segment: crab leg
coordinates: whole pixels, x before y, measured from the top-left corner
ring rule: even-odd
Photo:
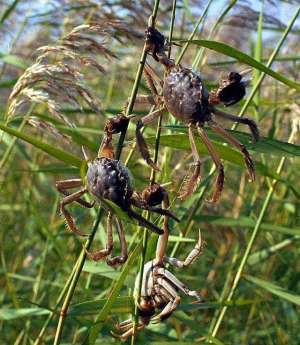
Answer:
[[[118,331],[122,331],[127,330],[132,327],[132,320],[130,319],[128,319],[124,321],[115,325],[115,327]]]
[[[167,269],[161,268],[158,271],[158,273],[164,275],[164,277],[170,281],[178,290],[182,291],[185,295],[189,296],[194,297],[199,301],[203,300],[202,299],[198,292],[190,290],[188,287],[177,278],[169,271]]]
[[[137,95],[135,102],[135,104],[145,104],[156,105],[156,103],[154,97],[151,95]]]
[[[199,235],[198,240],[194,248],[187,257],[184,261],[178,260],[177,258],[169,257],[165,257],[164,261],[174,266],[179,268],[183,268],[188,266],[194,263],[197,258],[202,254],[203,250],[204,243],[202,242],[201,233],[199,229]]]
[[[128,256],[127,245],[124,230],[122,222],[116,217],[117,228],[119,240],[121,245],[121,255],[116,257],[108,258],[106,261],[108,265],[113,266],[124,263],[127,259]]]
[[[220,197],[223,188],[224,180],[224,168],[222,163],[217,152],[213,146],[211,142],[203,128],[198,123],[197,125],[197,129],[200,137],[207,148],[215,164],[218,171],[218,175],[216,181],[216,189],[212,197],[211,201],[213,202],[217,202]]]
[[[68,179],[70,180],[66,180],[58,181],[56,183],[56,187],[58,190],[60,192],[66,196],[68,196],[71,194],[66,190],[78,187],[81,187],[83,184],[81,179]],[[76,200],[76,202],[83,206],[88,208],[92,208],[94,206],[94,202],[92,203],[90,203],[84,200],[80,199]]]
[[[154,96],[155,99],[157,95],[159,97],[160,97],[158,93],[157,89],[154,83],[155,82],[161,86],[159,87],[163,87],[163,81],[157,74],[153,68],[147,63],[145,65],[144,72],[143,70],[145,77],[146,81],[151,91]],[[158,99],[159,101],[159,98]]]
[[[76,192],[63,198],[61,202],[60,203],[60,208],[66,220],[68,226],[70,230],[77,234],[81,236],[88,236],[88,235],[81,232],[76,225],[74,220],[70,213],[65,207],[67,205],[71,203],[79,200],[81,196],[87,192],[89,191],[85,188],[78,191]]]
[[[165,215],[164,219],[164,223],[163,225],[164,231],[163,235],[162,235],[158,238],[156,250],[156,254],[155,263],[163,263],[163,259],[165,255],[167,247],[169,235],[169,217]],[[163,206],[166,210],[170,206],[168,193],[164,192],[163,199]]]
[[[114,337],[118,338],[122,341],[126,341],[128,338],[134,334],[134,327],[130,327],[132,328],[130,329],[126,332],[121,335],[115,333],[111,331],[111,333]],[[143,330],[145,328],[145,324],[141,324],[137,326],[136,329],[137,332]]]
[[[112,225],[113,217],[112,213],[109,212],[108,214],[107,221],[107,230],[106,228],[107,234],[107,243],[106,248],[92,253],[85,250],[88,257],[95,261],[98,261],[109,255],[112,251],[113,247],[113,242]]]
[[[176,297],[168,303],[160,313],[151,319],[151,323],[156,323],[165,320],[169,317],[170,317],[173,312],[177,309],[178,304],[179,304],[181,299],[180,296],[176,295]]]
[[[200,157],[198,153],[197,149],[193,132],[193,125],[189,124],[188,130],[189,136],[189,140],[191,145],[192,153],[194,160],[195,169],[192,175],[189,179],[184,187],[184,192],[178,197],[182,200],[184,200],[193,193],[195,189],[196,189],[201,176],[200,177],[200,172],[201,164]]]
[[[148,147],[141,131],[142,127],[146,124],[152,122],[155,118],[159,117],[162,112],[162,109],[158,109],[142,118],[142,119],[138,120],[136,127],[136,133],[137,145],[141,154],[142,157],[147,163],[149,165],[155,170],[158,171],[160,170],[150,157],[150,153]]]
[[[215,108],[213,108],[212,111],[214,114],[225,119],[240,123],[248,125],[250,130],[252,134],[253,140],[254,143],[258,141],[260,136],[258,128],[256,124],[252,119],[236,116],[219,110]]]
[[[244,145],[241,143],[236,139],[228,132],[215,122],[215,121],[212,120],[208,122],[209,126],[218,134],[225,138],[230,144],[234,146],[241,152],[244,157],[245,162],[248,170],[249,176],[252,182],[255,181],[255,174],[254,165],[249,153]]]

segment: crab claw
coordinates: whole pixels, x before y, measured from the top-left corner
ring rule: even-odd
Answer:
[[[221,83],[220,87],[218,91],[218,97],[221,103],[222,103],[226,106],[230,106],[238,102],[245,96],[246,92],[246,84],[243,80],[242,82],[243,75],[237,72],[230,72],[225,80],[222,80]]]

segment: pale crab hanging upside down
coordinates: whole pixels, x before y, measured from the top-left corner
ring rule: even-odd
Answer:
[[[167,217],[165,217],[164,223],[164,234],[159,237],[157,244],[156,255],[155,259],[148,262],[144,265],[143,276],[141,283],[141,293],[138,297],[138,290],[140,279],[140,275],[136,276],[134,295],[138,308],[139,321],[135,329],[132,318],[115,325],[116,332],[111,332],[113,336],[125,341],[137,331],[143,330],[147,325],[161,322],[169,318],[176,309],[180,302],[181,298],[179,293],[195,298],[197,303],[201,303],[202,299],[199,293],[191,290],[164,266],[167,264],[180,268],[185,268],[194,263],[197,258],[202,254],[204,243],[202,240],[200,230],[197,243],[185,260],[181,261],[175,258],[165,256],[165,254],[168,242],[169,230]],[[166,207],[168,207],[168,199],[166,198],[164,202],[167,202]]]
[[[153,27],[149,27],[146,31],[146,48],[153,58],[164,66],[165,72],[164,80],[160,80],[152,68],[146,64],[144,73],[152,95],[143,95],[137,96],[137,103],[148,103],[159,108],[138,120],[136,131],[137,143],[142,156],[151,167],[159,170],[150,157],[149,151],[140,129],[151,122],[166,110],[178,120],[188,125],[188,133],[195,167],[192,175],[187,182],[183,192],[180,196],[183,200],[190,195],[196,188],[200,179],[200,169],[201,163],[192,129],[196,129],[213,160],[217,169],[217,175],[215,191],[212,197],[213,203],[218,200],[222,192],[224,180],[224,169],[218,154],[211,142],[204,129],[205,122],[216,133],[221,136],[230,144],[238,149],[244,157],[251,182],[255,180],[254,164],[245,146],[236,139],[214,120],[214,116],[248,125],[252,134],[254,143],[259,139],[259,132],[256,124],[253,120],[232,115],[219,110],[214,106],[221,104],[228,106],[235,104],[243,98],[245,94],[246,83],[242,79],[243,75],[236,72],[230,72],[225,79],[220,80],[218,89],[208,92],[198,72],[175,64],[173,60],[168,58],[165,53],[169,44],[161,33]],[[161,89],[161,93],[159,93],[153,80],[156,80]]]
[[[113,149],[111,145],[111,137],[110,132],[113,128],[108,126],[110,121],[106,127],[106,136],[99,150],[98,157],[91,161],[83,149],[83,151],[88,167],[87,173],[85,179],[72,179],[55,182],[57,189],[65,196],[60,203],[60,209],[65,218],[68,228],[75,233],[81,236],[88,236],[79,230],[70,212],[66,209],[66,205],[76,202],[85,207],[90,208],[94,206],[95,202],[90,203],[82,199],[82,196],[87,193],[93,196],[95,200],[99,202],[109,200],[116,204],[132,218],[138,221],[140,225],[158,234],[163,234],[164,230],[147,220],[132,209],[132,206],[172,218],[179,222],[179,220],[170,210],[159,207],[169,197],[166,190],[158,184],[154,184],[145,188],[142,192],[134,191],[130,171],[119,161],[114,159]],[[106,248],[93,253],[87,252],[88,256],[95,261],[106,259],[107,264],[113,266],[121,264],[125,262],[128,256],[124,228],[121,219],[110,209],[108,209],[107,224],[107,243]],[[113,221],[115,220],[118,235],[121,247],[121,255],[109,258],[113,248]],[[77,192],[70,194],[69,190],[75,188],[81,188]],[[120,123],[123,127],[129,119],[123,118]],[[118,124],[114,124],[114,128],[118,128]]]

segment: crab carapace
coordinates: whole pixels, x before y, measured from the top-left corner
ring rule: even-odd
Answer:
[[[106,136],[101,145],[97,158],[90,160],[84,150],[83,151],[88,167],[86,175],[84,179],[72,179],[55,182],[57,189],[66,196],[60,201],[60,209],[65,218],[69,229],[75,233],[82,236],[87,236],[77,226],[73,217],[66,208],[67,205],[76,202],[85,207],[92,208],[96,202],[90,203],[82,199],[83,194],[89,193],[95,200],[100,202],[106,199],[111,201],[118,206],[132,218],[136,220],[142,226],[158,234],[163,234],[164,230],[160,228],[133,210],[133,206],[145,210],[169,217],[179,221],[177,217],[170,211],[161,207],[164,200],[168,198],[168,194],[166,190],[158,184],[154,184],[145,188],[142,192],[135,191],[133,187],[133,180],[130,171],[120,161],[113,159],[113,151],[111,145],[111,138],[109,134],[111,130],[108,125],[105,130]],[[112,266],[124,263],[128,257],[124,228],[121,219],[109,207],[108,211],[106,231],[107,231],[107,243],[106,248],[93,253],[87,252],[88,256],[96,261],[106,259],[107,263]],[[118,235],[121,247],[121,255],[109,258],[113,248],[113,222],[115,221]],[[74,188],[80,188],[77,192],[71,193],[68,191]]]
[[[153,27],[149,27],[146,31],[146,48],[156,61],[163,65],[165,72],[163,80],[159,78],[154,70],[147,64],[145,65],[144,74],[152,95],[137,95],[137,103],[148,103],[157,107],[154,111],[138,120],[136,130],[137,143],[142,156],[152,168],[159,169],[151,159],[146,142],[140,129],[151,122],[166,110],[178,120],[188,125],[188,134],[195,167],[185,186],[184,190],[180,197],[185,200],[196,188],[201,176],[200,168],[201,164],[200,157],[198,153],[194,135],[195,128],[217,167],[216,187],[211,200],[215,203],[220,197],[224,182],[224,167],[217,153],[204,128],[205,123],[218,135],[222,136],[228,143],[238,149],[244,157],[251,182],[255,180],[255,171],[253,162],[245,146],[241,143],[213,119],[217,117],[248,125],[255,143],[259,138],[259,133],[256,123],[252,119],[240,117],[226,113],[218,109],[216,105],[222,104],[229,107],[241,100],[245,96],[246,83],[243,79],[242,73],[232,72],[220,80],[218,88],[209,92],[206,87],[199,73],[189,68],[184,67],[168,57],[165,52],[169,44],[161,33]],[[160,93],[157,88],[157,84],[161,88]]]

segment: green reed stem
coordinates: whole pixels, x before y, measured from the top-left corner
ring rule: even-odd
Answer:
[[[271,55],[266,65],[267,67],[271,67],[271,66],[275,59],[292,28],[293,24],[294,24],[300,12],[300,7],[298,7],[298,9],[288,25],[285,30],[280,40]],[[242,117],[245,113],[249,105],[261,84],[266,74],[262,72],[255,85],[254,85],[248,98],[244,104],[238,116]],[[238,124],[236,124],[231,128],[234,130],[236,129]]]
[[[144,268],[147,249],[149,235],[147,229],[144,229],[143,236],[143,245],[142,254],[140,262],[139,273],[139,279],[136,300],[134,313],[133,330],[133,334],[131,340],[131,345],[135,345],[136,335],[136,331],[139,319],[138,309],[139,311],[138,305],[141,293],[143,277]],[[153,160],[156,165],[158,160],[159,148],[161,131],[162,117],[162,113],[158,119],[155,142],[155,147]],[[169,36],[168,38],[170,43],[172,42],[176,10],[176,0],[173,0],[171,19],[170,25]],[[150,181],[150,185],[153,185],[155,183],[156,173],[154,169],[151,169]],[[168,51],[168,56],[170,59],[171,53],[171,46],[170,44]],[[147,219],[150,220],[150,214],[151,213],[147,212]],[[152,111],[154,110],[154,106],[151,110]]]
[[[78,265],[75,272],[74,276],[69,286],[61,311],[61,313],[56,332],[54,343],[54,345],[60,344],[61,335],[64,325],[65,317],[76,287],[78,281],[83,267],[86,259],[86,254],[84,250],[80,254]],[[146,46],[145,44],[144,46],[138,69],[133,87],[129,101],[126,111],[126,115],[131,114],[134,105],[140,82],[142,76],[143,70],[147,55]],[[85,248],[88,249],[91,245],[93,240],[102,216],[103,211],[100,208],[91,234],[89,238],[86,243]],[[126,134],[127,128],[121,133],[119,140],[116,151],[116,159],[119,159],[121,155]],[[158,9],[159,4],[160,0],[155,0],[153,11],[152,15],[149,20],[149,25],[153,25],[155,21]]]
[[[207,39],[210,40],[212,36],[213,36],[219,25],[223,20],[227,14],[237,2],[239,0],[231,0],[231,2],[226,6],[224,10],[214,24],[209,34]],[[201,62],[203,58],[204,50],[204,48],[200,48],[197,53],[192,65],[192,68],[197,68]]]
[[[263,218],[270,202],[272,198],[274,189],[276,187],[276,183],[273,181],[269,187],[269,191],[267,195],[258,219],[254,228],[249,242],[238,269],[232,286],[229,292],[226,300],[229,301],[231,300],[237,287],[251,250],[254,242],[257,236]],[[292,27],[300,12],[300,6],[285,30],[281,38],[270,57],[266,66],[270,67],[279,52],[280,49]],[[248,98],[240,112],[239,116],[243,116],[259,87],[266,74],[262,73],[253,88]],[[211,335],[214,337],[217,333],[221,323],[227,310],[227,306],[224,306],[214,324]],[[282,169],[284,162],[284,157],[279,164],[278,169]],[[236,129],[237,123],[231,128]]]
[[[68,286],[66,290],[67,290],[63,304],[60,312],[60,316],[57,327],[55,336],[54,345],[60,344],[61,337],[65,321],[65,318],[67,314],[68,310],[70,304],[81,273],[87,256],[86,252],[83,248],[75,266],[76,267],[75,271],[71,273],[71,275],[68,279],[66,286]],[[89,250],[95,236],[97,230],[100,223],[101,218],[103,214],[103,210],[101,207],[98,211],[97,217],[94,223],[93,228],[91,234],[85,244],[85,250]]]
[[[190,41],[193,40],[193,39],[196,34],[200,24],[206,16],[210,6],[213,1],[214,0],[209,0],[202,14],[198,19],[195,26],[189,37],[187,42],[184,45],[177,59],[176,60],[176,64],[179,64],[184,56],[185,53],[190,44]],[[168,41],[171,42],[171,40]]]
[[[133,110],[134,105],[138,91],[143,72],[144,67],[146,60],[147,55],[146,44],[144,44],[144,46],[140,60],[135,80],[126,110],[125,116],[126,115],[127,116],[131,114]],[[121,134],[119,139],[118,146],[116,152],[116,159],[120,158],[125,138],[128,126],[127,124],[127,126]],[[160,0],[155,0],[155,1],[152,14],[149,19],[148,24],[148,26],[153,26],[155,23],[156,18],[158,10],[158,8]]]
[[[237,288],[243,272],[249,256],[255,240],[257,236],[260,229],[261,224],[271,201],[276,187],[279,181],[277,180],[273,180],[270,187],[267,195],[262,207],[254,228],[242,259],[235,276],[233,283],[226,299],[226,303],[231,302],[233,296]],[[222,309],[212,331],[212,337],[216,336],[220,326],[228,307],[226,304]],[[280,175],[283,169],[285,161],[286,161],[286,157],[282,157],[276,171],[277,174]],[[289,143],[294,138],[294,134],[293,131],[289,139]]]

